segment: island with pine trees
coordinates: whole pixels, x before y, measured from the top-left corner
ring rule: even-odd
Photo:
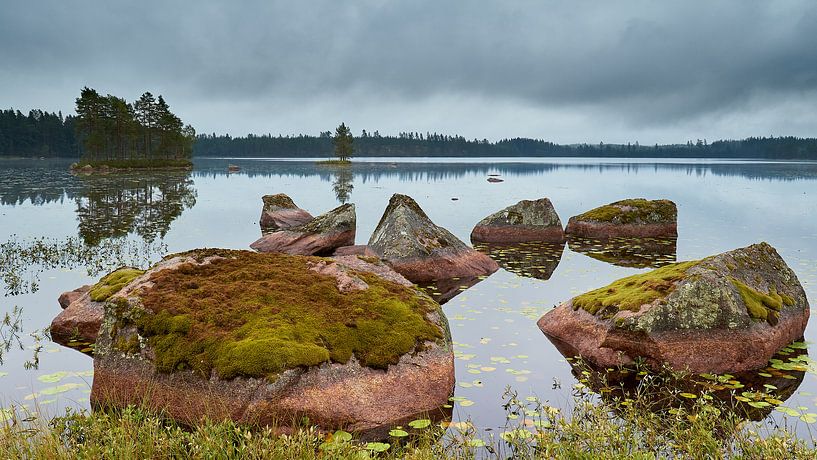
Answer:
[[[81,153],[80,160],[72,165],[72,170],[86,172],[126,169],[193,168],[191,158],[196,135],[193,127],[184,124],[180,118],[169,110],[169,106],[161,95],[157,97],[146,91],[139,99],[130,104],[122,98],[110,94],[103,96],[93,89],[85,87],[76,101],[76,117],[74,123],[78,146]]]

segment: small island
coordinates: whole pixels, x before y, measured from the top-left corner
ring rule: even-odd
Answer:
[[[113,95],[102,96],[95,90],[85,86],[76,100],[76,133],[82,153],[80,161],[71,165],[72,171],[87,173],[135,169],[192,169],[192,151],[196,133],[192,126],[184,124],[181,119],[170,111],[169,106],[161,95],[156,98],[150,92],[146,92],[137,100],[131,104],[124,99]]]
[[[350,129],[342,122],[336,129],[335,134],[332,140],[334,148],[335,159],[331,159],[317,162],[317,164],[322,165],[347,166],[351,164],[351,157],[354,152],[353,141],[353,136]],[[326,133],[328,136],[329,132]]]

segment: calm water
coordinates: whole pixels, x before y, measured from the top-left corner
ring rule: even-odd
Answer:
[[[607,253],[592,242],[583,247],[492,249],[507,267],[453,298],[444,306],[456,344],[457,398],[454,409],[455,420],[470,420],[480,429],[503,427],[505,419],[500,396],[508,385],[524,396],[535,395],[555,406],[566,403],[575,380],[566,361],[536,327],[535,320],[558,303],[574,295],[642,270],[642,266],[698,258],[761,241],[772,243],[797,274],[811,302],[817,299],[817,163],[794,163],[502,159],[480,161],[384,159],[358,163],[345,172],[315,165],[313,161],[228,160],[242,167],[241,173],[226,174],[227,159],[197,160],[194,172],[98,177],[74,177],[67,172],[68,161],[0,161],[0,244],[30,245],[35,238],[46,237],[50,243],[69,244],[100,253],[98,269],[112,268],[122,263],[145,263],[158,260],[162,254],[200,247],[245,248],[260,235],[258,224],[262,195],[281,192],[290,195],[299,206],[317,215],[347,200],[356,204],[358,216],[357,244],[365,244],[393,192],[412,195],[434,221],[467,242],[473,225],[486,215],[521,200],[549,196],[565,224],[570,216],[599,205],[628,197],[669,198],[679,205],[677,248],[665,247],[655,257],[638,248],[625,255]],[[95,281],[79,256],[58,267],[42,271],[36,266],[28,267],[15,283],[17,294],[0,297],[0,315],[22,308],[21,348],[15,343],[2,356],[0,368],[0,406],[35,407],[46,413],[61,413],[65,407],[87,408],[92,374],[92,359],[78,352],[43,341],[38,369],[25,370],[24,363],[32,359],[36,341],[30,334],[47,326],[60,309],[56,299],[61,292]],[[817,412],[817,376],[807,372],[800,387],[785,405]],[[505,182],[487,183],[488,175],[499,175]],[[817,330],[810,324],[806,338],[813,341]]]

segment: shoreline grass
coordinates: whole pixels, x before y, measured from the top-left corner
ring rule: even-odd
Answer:
[[[402,430],[395,430],[389,439],[378,442],[360,442],[347,432],[323,433],[308,424],[286,435],[269,428],[253,428],[230,422],[205,422],[189,430],[161,416],[132,407],[114,411],[71,412],[46,422],[35,414],[16,415],[6,411],[6,423],[0,423],[0,458],[198,458],[355,459],[378,458],[386,459],[567,458],[731,458],[754,459],[777,458],[814,458],[817,454],[814,440],[798,438],[793,431],[798,422],[777,424],[746,421],[712,399],[700,397],[691,405],[684,405],[666,412],[650,410],[652,402],[645,393],[621,400],[604,399],[580,383],[575,385],[571,407],[561,410],[533,397],[523,398],[508,388],[503,396],[507,422],[505,428],[478,436],[476,428],[469,422],[428,424],[408,435]]]

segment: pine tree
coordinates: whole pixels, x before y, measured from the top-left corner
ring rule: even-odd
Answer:
[[[337,127],[333,141],[335,154],[340,161],[349,161],[354,151],[353,144],[353,137],[349,128],[343,123]]]

